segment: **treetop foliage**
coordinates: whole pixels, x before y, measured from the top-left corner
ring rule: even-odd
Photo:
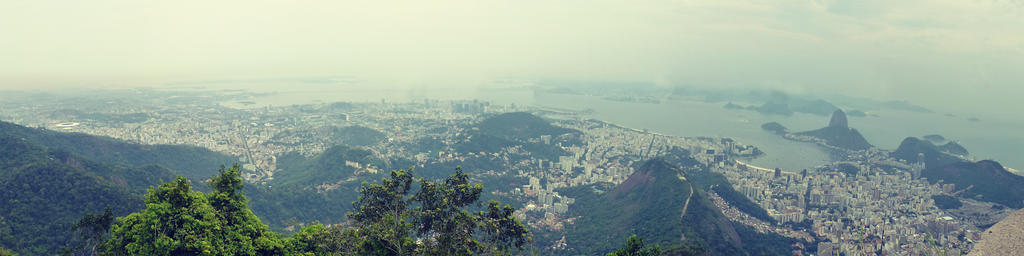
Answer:
[[[473,212],[466,208],[479,205],[478,200],[483,188],[481,184],[471,184],[460,168],[445,180],[436,182],[421,178],[415,180],[419,185],[419,190],[413,193],[413,169],[392,171],[389,178],[384,178],[381,184],[364,184],[360,191],[362,195],[354,204],[355,211],[348,216],[360,227],[360,235],[367,238],[367,247],[380,249],[377,254],[384,255],[409,255],[413,254],[434,255],[472,255],[484,253],[499,253],[512,249],[521,249],[528,241],[528,229],[512,216],[514,208],[496,201],[490,201],[483,211]]]
[[[148,190],[145,201],[146,209],[115,220],[109,238],[98,247],[101,254],[114,255],[458,255],[505,254],[511,250],[521,249],[529,241],[527,229],[513,217],[514,208],[491,200],[485,207],[477,202],[484,186],[472,183],[460,169],[443,181],[435,181],[413,177],[413,170],[395,170],[379,184],[364,183],[359,191],[361,195],[354,205],[355,210],[348,214],[353,226],[334,225],[329,227],[316,223],[303,227],[289,238],[283,238],[272,232],[249,210],[238,165],[228,168],[221,167],[219,174],[210,180],[211,193],[204,193],[192,190],[190,181],[180,176],[173,181]],[[112,219],[109,214],[94,216],[90,214],[81,220],[79,226],[90,231],[89,236],[101,238],[106,234],[94,235],[93,228],[105,233],[104,226],[109,227]]]
[[[659,246],[649,247],[645,246],[643,240],[634,234],[628,238],[625,246],[613,252],[606,254],[606,256],[657,256],[661,255],[661,250]]]

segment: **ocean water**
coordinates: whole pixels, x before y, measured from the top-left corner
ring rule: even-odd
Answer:
[[[489,101],[495,104],[512,104],[576,110],[594,110],[586,117],[602,120],[632,128],[645,129],[664,134],[688,137],[705,136],[734,138],[742,143],[756,146],[765,152],[764,156],[751,160],[752,165],[789,170],[808,169],[831,162],[828,152],[813,144],[791,141],[761,129],[760,124],[773,121],[781,123],[792,131],[803,131],[817,129],[827,125],[831,117],[798,113],[791,116],[763,115],[754,111],[724,109],[723,104],[681,99],[665,100],[658,104],[604,100],[596,96],[538,93],[526,87],[498,89],[384,89],[327,84],[304,84],[300,86],[284,86],[249,87],[251,91],[276,93],[249,99],[257,104],[245,105],[238,102],[223,102],[225,106],[244,108],[344,101],[353,102],[420,102],[424,99],[441,100],[456,100],[475,99]],[[849,116],[850,126],[860,131],[871,144],[886,149],[895,149],[905,137],[939,134],[964,146],[977,160],[994,159],[1009,167],[1020,170],[1024,165],[1024,122],[993,120],[969,121],[962,117],[948,117],[941,114],[883,110],[870,113],[878,116],[860,117]]]

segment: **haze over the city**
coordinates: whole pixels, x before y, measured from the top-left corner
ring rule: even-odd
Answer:
[[[1024,0],[793,0],[508,1],[504,0],[399,1],[336,0],[250,1],[12,0],[0,2],[0,255],[925,255],[1018,255],[1024,242],[1024,115],[1020,115],[1024,62]]]
[[[461,87],[485,85],[497,79],[595,81],[636,81],[667,86],[684,85],[703,87],[751,87],[799,93],[843,94],[882,99],[905,99],[946,111],[965,108],[989,114],[1011,114],[1019,95],[1024,95],[1024,74],[1024,4],[1019,1],[623,1],[448,1],[442,3],[397,1],[191,1],[149,2],[103,0],[95,1],[10,1],[0,4],[1,28],[6,34],[0,41],[0,90],[149,86],[190,81],[338,76],[355,77],[367,86],[418,87]]]

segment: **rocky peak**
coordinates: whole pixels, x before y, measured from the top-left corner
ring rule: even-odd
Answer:
[[[829,124],[829,127],[831,127],[848,128],[848,123],[846,114],[841,110],[837,109],[833,114]]]

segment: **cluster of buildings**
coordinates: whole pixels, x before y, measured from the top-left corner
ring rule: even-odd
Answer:
[[[818,255],[856,255],[880,252],[887,255],[919,255],[942,251],[950,255],[967,252],[980,237],[980,229],[936,207],[932,196],[952,194],[952,184],[931,184],[927,180],[915,177],[910,170],[876,171],[866,165],[845,163],[849,172],[839,171],[834,164],[811,172],[803,171],[799,173],[774,171],[742,164],[729,164],[710,170],[720,172],[727,177],[735,189],[768,211],[779,227],[807,231],[819,242],[817,250]],[[738,220],[745,218],[742,214],[725,212]]]

